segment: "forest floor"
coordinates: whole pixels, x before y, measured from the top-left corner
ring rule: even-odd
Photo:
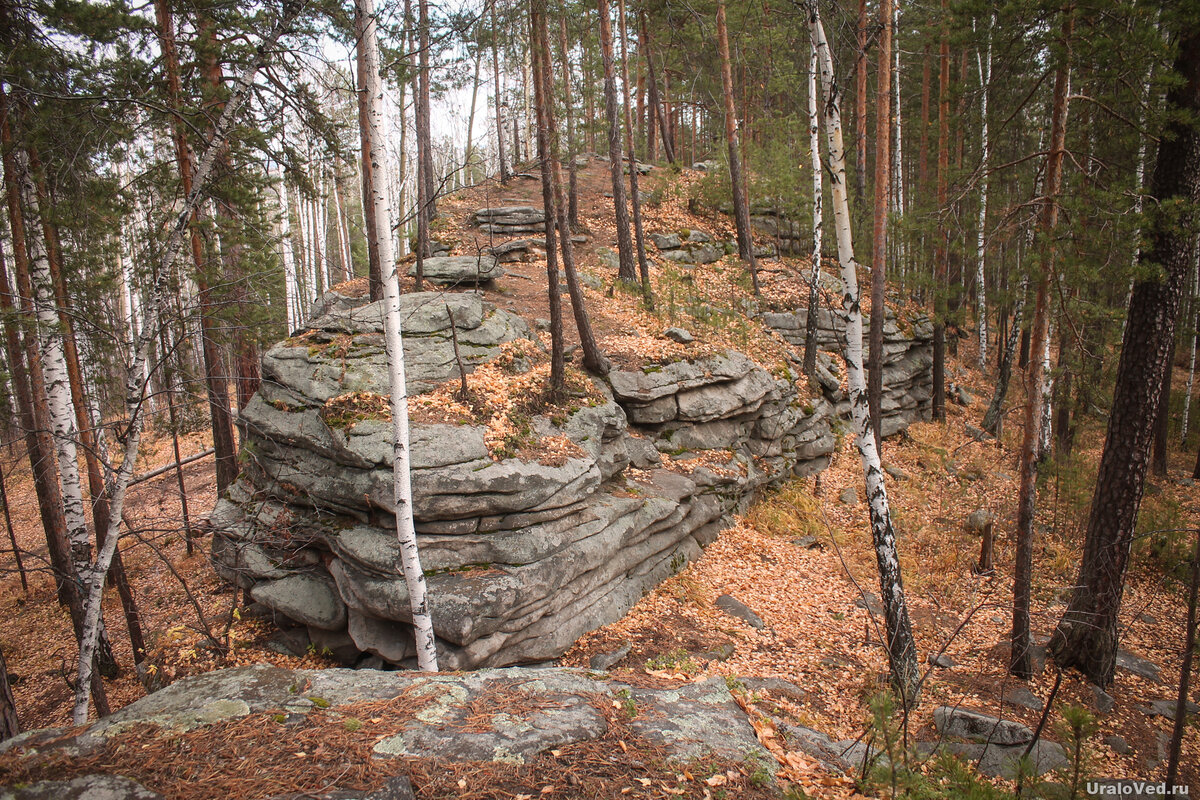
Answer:
[[[560,661],[586,667],[590,657],[630,645],[632,651],[611,670],[623,681],[670,681],[709,675],[774,677],[793,682],[799,691],[772,699],[783,716],[841,739],[859,737],[869,716],[868,701],[884,688],[887,665],[881,642],[882,619],[867,598],[879,590],[859,462],[849,437],[843,437],[832,466],[821,475],[793,482],[761,498],[694,562],[640,601],[623,620],[585,636]],[[1037,726],[1041,713],[1003,700],[1022,686],[1044,702],[1056,680],[1052,666],[1027,683],[1007,676],[1019,435],[1014,413],[1000,442],[976,442],[965,428],[979,423],[991,391],[991,378],[975,369],[975,342],[961,340],[947,376],[975,396],[970,406],[949,404],[946,424],[919,423],[883,445],[883,461],[905,476],[887,481],[910,609],[925,678],[920,707],[910,725],[918,740],[929,740],[933,707],[958,704]],[[194,554],[188,556],[174,472],[132,488],[129,515],[137,530],[122,546],[148,636],[148,664],[165,681],[223,666],[267,662],[289,667],[330,665],[317,654],[295,659],[268,648],[269,627],[236,612],[239,597],[211,571],[201,525]],[[743,349],[763,364],[778,363],[785,345],[742,311],[752,296],[743,268],[734,256],[691,270],[666,263],[653,270],[658,313],[643,310],[640,297],[619,288],[607,297],[615,275],[598,260],[597,246],[616,246],[607,165],[595,159],[580,174],[580,212],[590,241],[575,248],[581,272],[601,279],[601,289],[585,289],[599,344],[614,360],[636,362],[674,351],[661,331],[672,324],[687,328],[704,346]],[[1140,710],[1152,701],[1176,699],[1187,609],[1182,580],[1190,543],[1187,533],[1149,533],[1138,540],[1123,602],[1121,646],[1161,667],[1161,684],[1118,670],[1110,693],[1116,701],[1088,742],[1094,776],[1160,780],[1165,770],[1159,744],[1172,722]],[[11,552],[0,554],[0,640],[24,729],[68,724],[75,653],[68,614],[55,602],[32,482],[19,453],[0,453],[16,539],[31,573],[23,591]],[[1048,637],[1062,612],[1077,568],[1104,427],[1102,419],[1077,433],[1073,456],[1048,460],[1041,470],[1033,598],[1034,637]],[[518,177],[505,189],[488,183],[443,199],[438,236],[466,254],[491,244],[467,220],[476,207],[540,203],[539,181]],[[643,183],[653,202],[644,208],[647,233],[700,228],[722,239],[733,235],[728,216],[690,214],[687,194],[700,175],[657,169]],[[1200,495],[1190,481],[1194,455],[1173,448],[1168,478],[1150,478],[1139,531],[1193,528],[1200,519]],[[532,319],[548,318],[544,260],[504,265],[509,273],[485,299]],[[105,618],[123,674],[107,683],[111,704],[118,708],[142,696],[116,592],[109,592]],[[805,295],[803,258],[762,261],[763,307],[794,309]],[[996,514],[995,575],[974,575],[980,539],[964,530],[965,517],[979,508]],[[210,458],[184,468],[192,524],[211,510],[216,495]],[[1095,709],[1094,693],[1080,675],[1066,673],[1048,723],[1060,722],[1064,702]],[[1200,725],[1186,729],[1180,781],[1200,788]],[[172,462],[170,437],[152,430],[140,458],[139,471]],[[713,600],[730,593],[767,623],[759,631],[717,609]],[[208,431],[198,430],[182,438],[184,455],[210,447]],[[1024,394],[1019,371],[1010,390],[1009,408],[1020,410]],[[925,660],[943,650],[954,666],[934,669]],[[819,794],[847,794],[852,790],[832,780]],[[568,341],[577,341],[567,302],[563,302]],[[1130,752],[1114,751],[1112,736],[1122,736]],[[795,543],[803,536],[815,537],[816,547]]]

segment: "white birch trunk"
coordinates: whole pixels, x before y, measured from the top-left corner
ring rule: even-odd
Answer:
[[[103,545],[91,570],[77,671],[75,702],[72,714],[73,723],[78,726],[87,722],[93,661],[101,628],[101,604],[104,581],[117,547],[126,491],[135,469],[143,423],[143,399],[148,385],[142,378],[159,322],[166,315],[169,277],[173,275],[176,259],[184,244],[193,212],[200,204],[201,193],[205,188],[237,113],[248,97],[255,77],[274,45],[301,9],[300,3],[287,6],[279,23],[258,46],[253,62],[239,77],[213,129],[207,148],[197,163],[193,178],[193,187],[172,227],[158,264],[134,360],[127,371],[125,400],[128,422],[122,463],[113,475],[111,468],[106,481],[109,490],[111,522]]]
[[[394,442],[395,517],[403,570],[410,597],[419,666],[422,670],[437,671],[436,645],[412,517],[408,412],[402,333],[399,285],[395,255],[390,234],[390,214],[386,181],[390,171],[385,141],[383,85],[380,76],[376,24],[372,0],[356,0],[367,25],[359,46],[365,49],[365,90],[368,96],[368,135],[370,159],[377,168],[372,173],[372,187],[379,254],[383,275],[385,336],[390,379]]]
[[[336,232],[338,237],[339,255],[343,273],[342,278],[348,280],[354,277],[351,255],[348,228],[344,206],[341,199],[339,183],[335,169],[332,184],[335,203],[336,225]]]
[[[818,56],[814,47],[810,57],[810,67],[808,85],[808,109],[810,133],[809,141],[813,174],[813,248],[812,253],[811,292],[816,292],[820,281],[823,231],[823,192],[822,165],[820,153],[820,144],[817,88]],[[815,310],[810,303],[810,314]]]
[[[981,371],[987,367],[988,325],[985,274],[985,231],[988,201],[990,144],[988,134],[988,104],[992,57],[991,33],[994,23],[994,14],[989,23],[985,58],[976,53],[977,66],[979,70],[981,89],[981,126],[980,133],[981,165],[979,211],[977,226],[976,257],[976,287],[979,349],[978,362]]]
[[[319,282],[320,290],[317,297],[324,296],[333,282],[330,278],[329,271],[328,246],[327,236],[328,226],[328,203],[325,191],[326,179],[323,171],[318,184],[318,196],[314,202],[314,219],[316,234],[319,270]]]
[[[1054,330],[1052,323],[1048,329],[1042,356],[1043,395],[1037,459],[1041,460],[1050,450],[1052,441],[1053,415],[1053,378],[1051,368],[1051,342],[1053,338]]]
[[[901,90],[901,61],[898,35],[901,3],[897,1],[893,23],[893,98],[894,120],[894,138],[892,151],[893,163],[892,175],[895,189],[894,194],[895,198],[894,219],[899,219],[905,212],[903,148]],[[893,237],[895,242],[899,272],[899,285],[903,287],[906,270],[906,250],[903,236],[898,235]]]
[[[88,594],[91,556],[91,544],[78,465],[77,433],[64,350],[64,342],[46,247],[39,226],[41,217],[36,190],[25,151],[18,148],[14,153],[22,198],[29,220],[27,242],[32,283],[34,293],[33,304],[37,322],[37,336],[40,346],[50,429],[55,445],[66,529],[76,578],[80,581],[84,597]]]
[[[907,703],[915,701],[920,677],[907,609],[894,533],[880,459],[872,429],[867,398],[862,335],[863,327],[847,190],[843,137],[840,113],[840,90],[836,87],[831,53],[819,16],[816,1],[812,0],[808,5],[812,43],[819,62],[838,254],[843,290],[842,304],[846,325],[846,343],[843,356],[847,368],[849,396],[856,442],[865,476],[866,491],[888,633],[888,649],[893,681]]]
[[[302,324],[302,314],[290,222],[290,208],[283,170],[281,165],[278,182],[276,188],[279,217],[280,254],[284,271],[285,293],[288,333],[290,334]]]
[[[1191,335],[1191,342],[1189,368],[1185,394],[1181,431],[1181,445],[1186,446],[1189,427],[1190,407],[1194,382],[1198,340],[1200,336],[1200,240],[1194,246],[1195,267],[1190,311],[1193,324]]]

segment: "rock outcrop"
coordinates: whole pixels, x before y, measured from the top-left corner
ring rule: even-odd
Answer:
[[[88,726],[76,729],[31,731],[0,744],[0,752],[22,751],[29,762],[50,758],[59,774],[92,757],[107,753],[104,769],[120,772],[122,743],[154,726],[171,738],[203,737],[211,725],[256,724],[282,738],[309,727],[329,726],[343,736],[350,732],[373,744],[370,757],[378,760],[384,774],[407,775],[410,761],[525,764],[549,749],[598,740],[610,733],[610,722],[602,708],[623,716],[633,737],[660,746],[668,757],[684,764],[698,758],[737,762],[765,756],[750,722],[720,677],[666,690],[631,686],[587,670],[491,670],[459,675],[363,670],[289,670],[265,664],[216,671],[179,681]],[[115,800],[153,800],[160,797],[158,785],[141,786],[122,776],[91,774],[68,780],[51,780],[7,790],[0,786],[0,797],[21,800],[108,798]],[[379,791],[354,797],[389,797]]]
[[[501,206],[477,209],[473,219],[483,232],[503,236],[518,236],[524,234],[536,234],[545,232],[545,215],[542,209],[529,206]]]
[[[784,363],[773,374],[739,352],[702,351],[695,357],[612,372],[564,409],[531,410],[512,444],[498,447],[484,425],[463,417],[411,425],[413,510],[443,668],[460,669],[541,661],[557,657],[585,632],[620,618],[641,596],[692,559],[716,536],[728,514],[745,508],[758,488],[825,468],[835,447],[835,417],[845,402],[831,363],[816,398],[801,396],[797,375]],[[243,588],[288,631],[286,647],[327,649],[348,663],[364,657],[402,665],[412,658],[409,602],[395,539],[388,389],[380,304],[333,296],[309,330],[270,349],[263,358],[263,386],[241,415],[246,437],[243,473],[211,513],[213,563],[222,576]],[[402,297],[409,395],[419,395],[507,352],[504,369],[522,375],[531,366],[511,348],[533,336],[523,319],[493,307],[475,294],[422,293]],[[895,382],[885,399],[885,436],[919,418],[928,408],[926,342],[889,322],[888,369]],[[788,337],[803,325],[793,315],[766,315],[765,321]],[[836,343],[835,318],[830,315],[821,343]],[[551,458],[537,443],[558,442]]]

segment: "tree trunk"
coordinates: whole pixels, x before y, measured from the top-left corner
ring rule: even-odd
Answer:
[[[846,170],[840,114],[840,92],[835,82],[832,60],[815,1],[808,3],[811,38],[819,58],[822,83],[824,116],[829,156],[831,192],[833,196],[841,276],[844,289],[842,303],[846,319],[846,342],[844,356],[848,374],[849,396],[857,445],[863,466],[873,539],[880,576],[880,590],[885,612],[892,681],[906,708],[916,705],[919,683],[916,648],[908,615],[895,539],[879,456],[871,430],[862,357],[862,319],[858,293],[846,180]]]
[[[977,363],[981,371],[987,369],[988,321],[985,275],[986,227],[989,181],[990,142],[988,136],[988,100],[990,87],[992,56],[991,31],[994,26],[994,13],[989,22],[985,57],[976,54],[981,86],[980,113],[981,124],[980,133],[980,169],[979,210],[976,241],[976,283],[977,319],[979,351]]]
[[[1169,422],[1171,387],[1172,383],[1176,348],[1176,341],[1173,337],[1170,345],[1160,392],[1154,432],[1154,440],[1152,449],[1151,468],[1152,474],[1157,477],[1166,477],[1168,473]],[[1177,324],[1177,319],[1173,324]]]
[[[249,96],[255,76],[280,37],[302,8],[298,3],[286,6],[279,22],[256,49],[253,61],[234,84],[234,89],[211,131],[208,145],[195,170],[192,187],[173,223],[157,264],[147,312],[135,351],[136,355],[126,374],[126,411],[128,418],[123,459],[111,481],[110,528],[91,568],[90,591],[79,635],[80,647],[74,705],[72,716],[75,725],[87,722],[89,700],[93,689],[93,663],[100,631],[102,591],[104,580],[116,550],[124,507],[125,493],[135,467],[143,422],[144,399],[147,387],[143,377],[147,358],[155,338],[155,330],[166,310],[166,292],[183,240],[201,200],[201,191],[207,183],[239,109]],[[97,697],[97,707],[100,712],[101,697]]]
[[[199,291],[199,311],[206,389],[216,453],[216,474],[218,494],[222,493],[237,477],[238,469],[226,374],[214,332],[216,326],[213,318],[212,295],[204,269],[203,246],[198,228],[191,229],[191,242],[195,280]],[[181,118],[182,108],[178,53],[176,49],[173,19],[168,0],[155,0],[158,29],[158,40],[162,51],[169,101],[176,113],[172,118],[174,146],[184,196],[191,196],[194,181],[192,160],[185,127]],[[199,207],[197,203],[192,222],[199,222]]]
[[[402,340],[402,321],[396,260],[392,247],[389,200],[385,176],[390,174],[386,147],[383,86],[379,73],[379,53],[372,0],[355,0],[368,24],[358,47],[365,51],[363,59],[366,82],[364,87],[368,96],[368,129],[366,135],[372,162],[377,166],[372,187],[381,263],[387,265],[384,281],[385,338],[389,369],[394,461],[394,511],[403,572],[410,599],[419,668],[426,671],[438,671],[435,639],[427,600],[424,574],[420,565],[412,514],[408,409]]]
[[[1170,741],[1168,764],[1166,775],[1167,795],[1171,796],[1177,779],[1184,728],[1188,715],[1190,675],[1196,650],[1198,602],[1200,598],[1200,531],[1197,531],[1196,543],[1193,554],[1187,618],[1183,653],[1172,734]],[[0,660],[0,670],[4,666]]]
[[[497,149],[499,172],[499,178],[501,185],[507,185],[510,175],[505,155],[505,148],[502,107],[503,79],[499,66],[498,49],[499,32],[496,20],[495,1],[488,4],[491,26],[491,42],[493,78],[495,82],[494,90],[495,96],[495,114],[497,138]]]
[[[823,221],[823,194],[822,177],[823,167],[820,155],[817,76],[819,68],[816,48],[813,46],[810,53],[810,65],[808,79],[809,144],[813,177],[813,245],[806,322],[805,347],[803,357],[803,370],[806,376],[812,377],[815,373],[817,344],[817,316],[819,308],[819,288],[821,272]]]
[[[619,269],[618,278],[627,283],[634,283],[637,279],[637,268],[630,231],[629,214],[622,168],[621,124],[616,93],[616,80],[614,63],[609,0],[598,0],[599,29],[604,73],[604,88],[608,129],[608,144],[618,245]]]
[[[1029,376],[1030,395],[1025,408],[1024,429],[1019,461],[1020,474],[1013,595],[1014,600],[1009,671],[1024,680],[1032,677],[1030,609],[1036,494],[1037,448],[1041,433],[1045,387],[1044,380],[1045,365],[1042,359],[1034,359]],[[1055,265],[1054,234],[1058,217],[1058,199],[1062,184],[1062,163],[1064,158],[1070,77],[1069,50],[1074,21],[1073,11],[1065,9],[1061,39],[1062,53],[1056,71],[1051,120],[1050,145],[1045,172],[1045,195],[1040,212],[1039,231],[1043,237],[1041,274],[1038,279],[1032,328],[1032,350],[1042,352],[1048,340],[1049,312],[1049,291]]]
[[[565,370],[564,337],[557,243],[558,216],[554,192],[548,116],[547,112],[550,107],[542,81],[543,70],[537,69],[534,73],[534,84],[537,146],[540,168],[546,247],[547,285],[550,318],[551,352],[549,390],[556,395],[566,391]],[[544,13],[544,3],[533,3],[530,8],[530,47],[534,48],[539,28],[536,15]],[[568,230],[564,235],[569,239],[570,234]]]
[[[567,151],[569,184],[568,195],[568,228],[566,232],[568,236],[578,227],[578,204],[575,126],[574,120],[572,88],[573,72],[569,56],[568,37],[566,15],[560,16],[559,39],[559,52],[562,65],[566,130],[567,130]]]
[[[361,190],[363,210],[364,227],[368,256],[368,280],[370,301],[375,302],[383,298],[382,271],[377,245],[378,235],[375,229],[375,218],[371,188],[375,167],[371,164],[369,143],[365,139],[368,128],[369,99],[364,88],[367,77],[361,49],[356,49],[356,95],[360,135]],[[367,26],[367,20],[363,18],[361,10],[356,3],[354,13],[355,35],[360,42]]]
[[[675,153],[671,142],[662,104],[660,101],[653,54],[650,42],[649,33],[645,12],[641,11],[642,24],[648,71],[649,91],[649,102],[652,107],[650,139],[653,139],[653,131],[657,120],[657,128],[662,141],[664,154],[669,164],[675,164]],[[656,153],[656,147],[652,145],[650,159],[654,160]]]
[[[1080,572],[1072,598],[1051,640],[1050,649],[1059,665],[1076,667],[1103,688],[1111,682],[1116,656],[1118,631],[1117,624],[1133,532],[1142,495],[1154,420],[1183,289],[1192,266],[1191,249],[1196,221],[1188,202],[1200,195],[1200,134],[1191,120],[1200,108],[1200,32],[1191,29],[1180,43],[1174,69],[1183,80],[1170,86],[1166,102],[1167,126],[1161,139],[1150,191],[1155,208],[1183,204],[1182,218],[1159,221],[1152,227],[1142,262],[1165,266],[1165,280],[1143,279],[1135,284],[1126,325],[1106,437],[1093,498]]]
[[[633,216],[633,227],[634,241],[644,302],[649,310],[653,310],[654,304],[645,249],[638,176],[634,134],[629,93],[630,85],[627,50],[628,34],[626,19],[625,0],[617,0],[619,27],[619,33],[621,41],[621,70],[623,90],[623,108],[624,128]],[[568,245],[569,246],[569,231],[567,231]]]
[[[937,165],[937,223],[934,272],[934,316],[932,416],[935,421],[945,422],[945,332],[947,312],[947,279],[949,264],[949,234],[946,221],[948,190],[949,152],[949,86],[950,64],[948,30],[943,26],[939,49],[938,142]],[[946,0],[942,0],[941,13],[944,18],[949,14]]]
[[[869,336],[868,387],[868,405],[877,449],[881,450],[882,440],[881,426],[882,410],[884,329],[886,313],[887,252],[888,210],[890,190],[890,140],[891,94],[892,0],[880,0],[880,27],[876,114],[876,144],[874,186],[874,216],[873,267],[871,279],[871,312]]]
[[[21,729],[14,698],[11,689],[6,664],[1,650],[0,653],[0,743],[19,734]]]
[[[532,43],[536,45],[533,63],[536,90],[541,92],[541,100],[537,103],[539,138],[544,134],[546,148],[542,158],[543,164],[548,166],[548,173],[543,171],[543,191],[547,220],[553,214],[557,222],[563,265],[577,330],[580,340],[584,367],[594,374],[602,376],[609,372],[611,365],[600,349],[594,337],[574,263],[573,245],[570,239],[567,204],[563,193],[557,129],[550,89],[553,85],[550,69],[550,49],[545,17],[545,0],[536,0],[531,9]],[[557,283],[551,283],[551,291],[558,291]],[[547,239],[547,252],[549,257],[551,241]],[[549,178],[549,193],[546,182]],[[551,232],[548,223],[546,232]]]
[[[1006,338],[993,396],[986,412],[982,423],[983,429],[1000,439],[1003,417],[1003,406],[1011,377],[1013,363],[1016,353],[1016,346],[1022,330],[1022,319],[1026,298],[1028,280],[1027,276],[1022,276],[1021,286],[1014,311],[1013,320]]]
[[[1189,422],[1191,399],[1194,383],[1197,352],[1197,347],[1200,342],[1200,241],[1194,246],[1196,262],[1193,277],[1193,284],[1191,302],[1191,313],[1187,318],[1192,322],[1190,331],[1185,329],[1185,336],[1191,340],[1188,376],[1186,386],[1180,436],[1181,448],[1186,446],[1189,429]]]
[[[858,0],[858,10],[856,30],[857,50],[855,64],[855,180],[855,190],[854,203],[856,211],[860,211],[866,201],[867,147],[867,104],[868,82],[867,78],[868,16],[866,0]]]
[[[718,0],[716,20],[722,76],[726,139],[728,148],[731,189],[735,218],[739,256],[749,266],[755,295],[760,294],[749,213],[746,179],[743,173],[740,152],[738,124],[734,104],[731,65],[724,0]]]

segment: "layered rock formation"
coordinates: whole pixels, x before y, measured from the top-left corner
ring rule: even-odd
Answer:
[[[825,468],[835,446],[834,419],[844,398],[829,367],[823,389],[811,400],[797,392],[797,375],[782,364],[774,375],[739,352],[698,352],[693,358],[613,372],[563,408],[530,411],[516,442],[498,448],[483,425],[466,418],[412,425],[413,509],[442,668],[463,669],[552,659],[589,630],[619,619],[644,593],[692,559],[715,537],[728,514],[745,507],[758,487]],[[404,664],[412,655],[409,603],[394,536],[391,443],[380,305],[328,297],[309,331],[272,347],[263,358],[263,388],[242,413],[246,436],[244,473],[212,512],[214,564],[224,577],[244,587],[291,632],[291,646],[327,648],[349,663],[369,653],[374,663]],[[425,294],[403,296],[408,392],[418,395],[506,352],[505,369],[518,374],[530,368],[507,344],[532,337],[524,321],[469,294]],[[896,381],[885,398],[885,436],[928,412],[928,342],[921,327],[893,322],[888,326],[888,369]],[[788,338],[803,334],[802,318],[768,314],[764,320]],[[826,316],[822,345],[837,346],[836,316]],[[538,443],[559,442],[552,455]]]

